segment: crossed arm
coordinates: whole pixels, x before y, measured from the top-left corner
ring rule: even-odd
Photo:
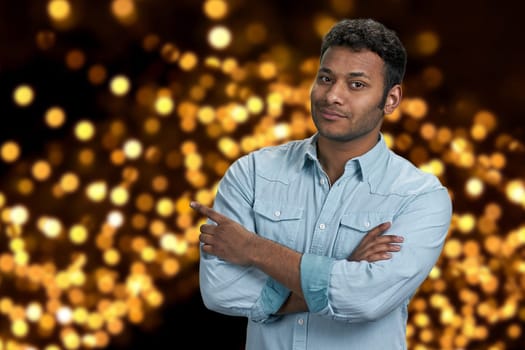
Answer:
[[[207,217],[217,224],[205,224],[201,226],[199,239],[202,244],[203,252],[210,254],[236,265],[245,266],[254,266],[284,285],[292,291],[289,298],[280,309],[278,313],[288,313],[308,310],[301,287],[300,272],[301,253],[260,236],[252,233],[238,223],[208,207],[193,201],[190,206],[200,214]],[[389,259],[392,252],[399,251],[403,238],[396,235],[382,235],[390,227],[390,223],[383,223],[368,232],[355,250],[349,253],[348,261],[360,261],[364,260],[370,262]]]

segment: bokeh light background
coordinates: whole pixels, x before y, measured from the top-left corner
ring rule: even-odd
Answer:
[[[519,3],[481,1],[351,0],[310,1],[186,0],[64,0],[0,1],[0,349],[85,349],[178,348],[186,341],[196,347],[213,344],[217,348],[242,348],[245,321],[214,314],[203,309],[197,290],[198,227],[203,221],[188,208],[191,199],[212,205],[216,183],[234,159],[257,148],[311,135],[314,129],[309,116],[308,90],[316,71],[321,37],[335,21],[344,17],[375,17],[397,31],[409,50],[409,63],[404,87],[405,99],[398,112],[385,120],[384,131],[390,147],[425,170],[437,174],[450,191],[454,205],[453,221],[442,257],[411,303],[407,338],[410,350],[437,349],[525,349],[525,154],[523,129],[525,78],[524,28]],[[188,332],[203,334],[190,339]]]

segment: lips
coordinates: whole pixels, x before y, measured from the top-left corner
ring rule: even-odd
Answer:
[[[346,119],[347,117],[346,115],[340,112],[326,109],[320,109],[319,111],[321,115],[324,119],[331,120],[335,120]]]

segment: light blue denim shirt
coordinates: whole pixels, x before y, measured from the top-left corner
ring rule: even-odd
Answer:
[[[317,134],[307,139],[261,149],[242,157],[232,164],[219,184],[214,204],[215,209],[243,225],[249,230],[303,253],[300,270],[303,293],[310,311],[280,316],[274,315],[289,295],[289,290],[256,268],[235,266],[201,251],[200,268],[200,288],[203,301],[208,308],[220,313],[248,318],[246,349],[289,350],[294,349],[323,350],[351,349],[360,350],[406,350],[407,305],[438,259],[448,232],[452,213],[452,204],[447,190],[436,177],[419,169],[387,148],[382,134],[375,147],[365,154],[347,162],[344,173],[334,184],[330,183],[317,158],[316,145]],[[346,259],[368,231],[387,220],[392,223],[388,233],[404,236],[403,247],[388,260],[373,262],[351,262]]]

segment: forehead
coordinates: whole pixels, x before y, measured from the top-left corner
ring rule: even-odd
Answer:
[[[384,74],[384,61],[375,53],[366,49],[359,51],[355,51],[349,48],[340,46],[334,46],[327,49],[323,55],[320,62],[320,68],[329,70],[335,74],[341,74],[345,75],[350,74],[364,74],[369,77],[382,79]]]

